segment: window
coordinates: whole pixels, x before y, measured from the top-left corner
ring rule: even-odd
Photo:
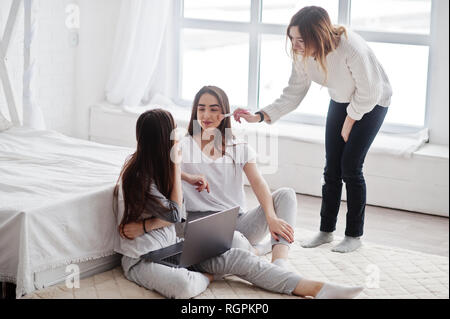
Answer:
[[[287,84],[291,69],[291,61],[288,55],[290,44],[286,38],[286,27],[292,15],[304,6],[313,5],[321,6],[327,10],[333,23],[347,26],[360,34],[374,51],[387,73],[393,88],[393,95],[390,109],[387,115],[383,129],[406,130],[416,129],[426,125],[425,120],[428,79],[429,51],[432,28],[431,24],[432,0],[226,0],[178,0],[177,39],[180,53],[176,65],[178,82],[175,95],[178,102],[189,105],[200,87],[208,84],[220,86],[227,92],[232,107],[245,107],[254,110],[267,105],[277,98]],[[285,120],[316,124],[324,124],[329,101],[328,89],[313,83],[306,97],[297,110],[285,117]]]
[[[249,43],[248,34],[242,33],[200,29],[184,29],[181,36],[183,64],[182,83],[182,98],[188,100],[193,100],[196,93],[202,86],[212,84],[223,88],[226,92],[230,92],[230,98],[233,97],[233,103],[239,105],[246,105],[248,96],[248,69]],[[228,59],[232,57],[232,64]]]

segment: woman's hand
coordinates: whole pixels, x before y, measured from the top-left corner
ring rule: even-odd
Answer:
[[[248,122],[251,123],[255,123],[260,121],[260,115],[256,114],[257,115],[253,114],[247,110],[246,109],[238,108],[233,113],[234,118],[237,122],[241,123],[240,119],[243,118]]]
[[[144,220],[139,222],[132,222],[124,225],[120,225],[119,227],[119,231],[120,235],[122,238],[132,240],[144,234],[143,225]]]
[[[288,223],[281,219],[277,217],[273,217],[268,220],[268,224],[269,230],[272,236],[278,241],[279,239],[278,235],[283,237],[285,239],[290,243],[293,243],[294,239],[294,230]]]
[[[200,192],[206,189],[208,193],[210,193],[210,189],[209,184],[206,179],[203,175],[191,175],[186,174],[185,179],[188,183],[196,187],[197,191]]]
[[[351,118],[347,115],[345,120],[341,131],[341,135],[344,141],[347,142],[352,128],[356,120],[355,120]]]

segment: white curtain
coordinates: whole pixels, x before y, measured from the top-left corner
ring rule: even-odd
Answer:
[[[170,41],[169,27],[172,19],[173,0],[122,0],[121,8],[111,62],[110,71],[105,90],[107,102],[124,106],[136,106],[147,103],[154,88],[159,91],[164,90],[160,84],[167,81],[159,77],[165,78],[169,76],[166,68],[167,64],[167,45]]]
[[[35,42],[35,37],[37,29],[37,22],[36,18],[37,12],[35,8],[33,0],[24,0],[24,17],[25,21],[24,42],[24,63],[23,86],[23,126],[25,126],[41,130],[46,128],[42,111],[38,103],[36,103],[34,95],[34,77],[36,69],[35,65],[35,52],[34,48]]]
[[[35,37],[37,28],[36,7],[33,0],[14,0],[0,3],[0,76],[1,80],[0,91],[0,96],[4,92],[5,97],[11,120],[15,125],[20,126],[21,122],[19,116],[17,96],[14,91],[14,87],[19,88],[18,83],[11,83],[11,79],[15,81],[15,77],[10,78],[8,71],[21,74],[22,69],[17,68],[15,63],[11,63],[12,69],[8,70],[4,58],[7,58],[8,48],[17,45],[18,41],[12,39],[13,36],[23,38],[23,53],[23,55],[11,55],[11,60],[20,63],[20,60],[23,56],[22,100],[23,119],[22,125],[38,129],[45,129],[45,124],[43,115],[38,103],[36,103],[33,92],[35,69]],[[19,14],[22,5],[24,14]],[[10,51],[14,52],[17,47],[13,47]],[[0,113],[0,120],[5,123]],[[3,20],[7,18],[6,23]]]

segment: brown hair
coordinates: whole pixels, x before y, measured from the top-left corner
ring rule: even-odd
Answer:
[[[289,33],[290,27],[297,27],[300,33],[304,43],[304,57],[313,57],[320,65],[326,74],[325,83],[327,80],[326,56],[331,52],[336,49],[340,42],[341,36],[343,33],[347,38],[347,33],[345,27],[332,25],[330,18],[326,10],[317,6],[307,6],[298,11],[292,18],[287,28],[287,37],[292,40]],[[291,53],[294,59],[296,59],[296,56],[292,49]],[[306,63],[305,58],[303,63]]]
[[[204,86],[199,90],[195,96],[193,103],[192,109],[191,116],[188,127],[188,134],[193,137],[194,131],[194,125],[199,125],[197,121],[197,109],[201,96],[205,94],[209,94],[213,96],[217,99],[220,106],[223,114],[230,113],[230,106],[228,97],[224,91],[220,88],[215,86]],[[219,130],[222,136],[222,140],[220,141],[214,139],[216,147],[220,150],[222,150],[222,156],[225,155],[226,135],[226,129],[231,133],[231,122],[230,117],[223,119],[217,129]],[[202,128],[201,131],[203,133]],[[221,145],[219,144],[221,141]]]
[[[149,206],[159,208],[163,211],[170,211],[150,192],[151,184],[154,183],[160,193],[169,198],[174,182],[174,164],[171,159],[170,154],[174,142],[171,138],[171,133],[176,127],[174,120],[170,112],[160,109],[153,109],[145,112],[139,116],[136,125],[136,129],[137,149],[126,161],[122,169],[117,183],[114,190],[114,209],[116,208],[117,202],[119,183],[121,180],[123,193],[125,210],[121,223],[121,225],[137,221]]]

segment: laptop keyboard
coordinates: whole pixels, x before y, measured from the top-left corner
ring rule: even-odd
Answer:
[[[168,263],[179,265],[178,264],[180,263],[180,259],[181,253],[178,254],[164,258],[164,259],[161,260]]]

